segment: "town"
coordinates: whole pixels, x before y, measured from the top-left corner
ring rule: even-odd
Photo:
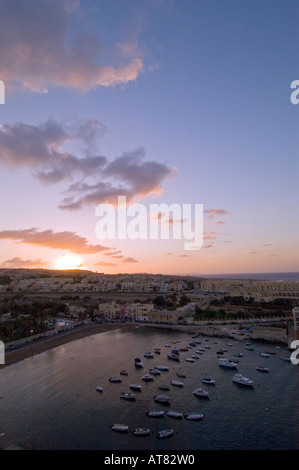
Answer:
[[[254,334],[256,338],[260,336],[286,341],[286,329],[295,328],[291,336],[296,339],[295,317],[298,313],[299,282],[282,281],[278,282],[253,280],[203,278],[188,276],[174,276],[147,274],[119,274],[111,275],[80,270],[61,271],[38,269],[1,269],[0,274],[0,339],[6,343],[13,344],[25,338],[29,340],[45,335],[56,334],[85,324],[100,324],[109,322],[129,323],[169,327],[173,325],[195,327],[204,325],[215,333],[215,328],[228,328],[249,331],[255,322]],[[267,333],[264,329],[267,322]]]

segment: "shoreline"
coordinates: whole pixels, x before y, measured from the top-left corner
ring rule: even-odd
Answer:
[[[42,340],[36,343],[28,343],[17,349],[5,351],[5,364],[0,364],[0,370],[33,356],[49,350],[63,345],[72,341],[80,339],[100,333],[111,331],[122,328],[131,328],[131,326],[124,324],[101,324],[99,325],[92,325],[89,327],[63,333],[61,336],[50,337]]]
[[[35,343],[33,342],[25,344],[19,348],[12,350],[5,351],[5,364],[0,364],[0,370],[46,351],[50,350],[76,340],[91,336],[95,334],[108,332],[119,329],[125,329],[129,330],[136,327],[136,324],[118,323],[103,324],[93,325],[75,330],[65,332],[60,335],[41,340]],[[184,332],[195,335],[201,335],[209,337],[213,336],[218,337],[234,339],[238,341],[250,340],[255,342],[274,343],[282,343],[286,346],[285,342],[278,339],[278,338],[270,340],[271,339],[265,337],[253,338],[252,335],[245,335],[242,337],[234,335],[231,331],[227,330],[226,331],[200,327],[199,326],[187,327],[183,327],[171,325],[171,327],[162,325],[151,325],[142,325],[142,327],[151,328],[157,328],[163,330],[167,330]]]

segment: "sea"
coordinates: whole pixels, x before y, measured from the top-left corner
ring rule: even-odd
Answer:
[[[0,448],[18,448],[26,450],[89,450],[116,451],[145,450],[158,452],[212,450],[299,450],[299,409],[298,402],[299,366],[282,360],[281,357],[290,356],[290,352],[282,344],[253,343],[253,351],[246,349],[246,342],[225,338],[199,336],[195,338],[186,332],[141,326],[137,327],[132,326],[101,333],[73,341],[24,360],[0,370]],[[217,352],[224,348],[223,356],[239,362],[237,370],[220,368]],[[152,367],[160,365],[168,366],[169,370],[163,371],[150,382],[145,382],[141,379]],[[236,371],[254,381],[254,388],[249,388],[233,383],[232,379]],[[116,423],[129,425],[129,432],[123,434],[112,430],[110,426]],[[184,415],[191,412],[201,412],[204,416],[201,421],[186,420]],[[180,361],[176,362],[167,358],[173,349],[189,349],[180,353]],[[167,394],[171,400],[168,405],[155,402],[154,397],[158,394]],[[193,395],[193,391],[201,387],[210,393],[208,398],[199,398]],[[141,427],[151,429],[148,436],[135,436],[131,431]],[[164,429],[173,429],[173,435],[164,439],[157,438],[157,432]],[[165,411],[164,417],[156,418],[147,416],[147,411],[161,409]],[[136,394],[136,401],[128,401],[120,398],[121,392],[132,392]],[[183,419],[176,419],[166,415],[168,410],[176,410],[183,413]],[[143,386],[141,391],[133,392],[129,386],[135,382]],[[204,376],[215,380],[214,386],[201,383]],[[154,353],[154,358],[145,358],[144,354],[160,348],[160,354]],[[136,368],[134,362],[137,356],[143,361],[143,369]],[[257,371],[256,366],[266,366],[270,372],[262,373]],[[268,349],[272,351],[268,358],[258,355]],[[171,385],[172,380],[183,382],[183,387]],[[108,380],[112,377],[122,378],[119,384]],[[168,387],[168,391],[159,390],[160,385]],[[96,390],[97,385],[103,388],[102,393]],[[244,357],[235,357],[235,353],[241,353]],[[194,362],[185,361],[193,356]],[[203,348],[202,355],[195,352]],[[199,342],[194,346],[189,345],[194,341]],[[119,374],[124,369],[128,375]],[[178,372],[186,377],[177,377]]]
[[[230,274],[220,274],[200,275],[197,276],[204,278],[227,279],[248,280],[258,280],[265,281],[280,282],[284,281],[293,282],[299,281],[299,272],[271,272],[269,273],[246,273],[236,274],[238,273]]]

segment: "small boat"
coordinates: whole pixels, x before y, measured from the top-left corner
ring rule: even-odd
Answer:
[[[165,413],[163,410],[151,410],[146,413],[148,415],[146,416],[153,417],[163,417]]]
[[[149,358],[154,358],[154,354],[151,352],[145,352],[144,355],[144,357]]]
[[[184,352],[188,352],[188,348],[182,347],[184,348],[180,348],[179,351]]]
[[[170,411],[167,411],[166,415],[173,418],[179,419],[183,418],[183,413],[178,411],[172,410],[168,410]]]
[[[168,355],[168,359],[173,360],[178,362],[180,361],[180,357],[176,354],[170,354],[172,355]]]
[[[132,390],[137,390],[141,391],[142,390],[142,386],[138,384],[131,384],[130,387]]]
[[[178,377],[182,378],[186,378],[186,375],[185,374],[181,372],[177,372],[176,375]]]
[[[128,374],[129,373],[125,370],[121,370],[120,372],[120,376],[121,375],[127,376]]]
[[[171,351],[173,353],[171,354],[180,355],[180,353],[179,349],[174,349]]]
[[[154,398],[155,401],[161,403],[169,403],[170,398],[166,395],[156,395]]]
[[[236,374],[233,378],[232,380],[233,382],[241,385],[248,386],[252,387],[254,384],[254,382],[248,378],[243,376],[240,374]]]
[[[282,355],[280,359],[287,362],[291,362],[291,358],[289,357],[283,356]]]
[[[96,389],[98,392],[103,392],[103,388],[101,386],[97,386]]]
[[[277,354],[276,353],[276,352],[272,350],[266,350],[265,353],[273,355]]]
[[[111,424],[111,429],[118,432],[128,432],[129,428],[129,426],[124,424],[113,424],[112,426]]]
[[[159,366],[156,366],[155,368],[161,371],[169,371],[169,367],[168,366],[164,366],[163,365]]]
[[[246,349],[250,351],[254,351],[254,349],[252,345],[249,345],[245,346],[245,350]]]
[[[133,432],[134,435],[139,436],[145,436],[150,434],[150,429],[148,428],[135,428],[135,430]]]
[[[215,353],[218,355],[223,355],[224,353],[224,352],[220,350]]]
[[[165,347],[171,347],[171,345],[169,344],[165,344]]]
[[[202,380],[203,383],[208,384],[215,384],[215,380],[212,379],[207,377],[204,377]]]
[[[155,375],[160,375],[160,370],[156,368],[152,369],[150,369],[149,372],[150,374]]]
[[[202,388],[198,388],[200,389],[197,389],[193,391],[193,395],[197,396],[198,397],[207,398],[209,397],[209,393],[203,389]]]
[[[265,367],[261,366],[257,366],[256,369],[257,371],[262,372],[269,372],[269,369]]]
[[[140,367],[141,368],[143,367],[143,363],[142,363],[141,359],[137,358],[136,357],[134,362],[136,367]]]
[[[172,380],[171,383],[171,385],[179,387],[183,387],[184,386],[183,382],[179,382],[179,381]]]
[[[233,347],[233,344],[231,343],[227,343],[227,346],[232,347]]]
[[[157,389],[164,391],[169,391],[170,389],[171,388],[167,385],[161,385],[157,387],[159,388]]]
[[[121,378],[117,377],[110,377],[109,380],[111,382],[120,382],[123,380]]]
[[[225,352],[229,351],[225,348],[221,348],[220,351]]]
[[[152,381],[155,379],[149,374],[145,374],[142,378],[142,380],[147,382]]]
[[[185,415],[185,419],[190,420],[202,420],[204,416],[202,413],[198,412],[192,412],[190,413],[189,413]]]
[[[197,355],[192,355],[191,357],[194,359],[199,359],[199,356]]]
[[[270,356],[268,353],[260,353],[259,356],[267,358],[271,357]]]
[[[131,393],[120,393],[120,398],[129,400],[134,401],[135,401],[136,397],[135,394]]]
[[[229,368],[235,368],[233,369],[237,368],[237,363],[233,361],[229,361],[228,359],[221,359],[223,358],[219,359],[219,366]]]
[[[166,429],[159,431],[157,434],[157,438],[164,438],[172,436],[174,431],[172,430],[174,429]]]
[[[238,357],[243,357],[243,354],[241,353],[234,353],[233,356]]]
[[[155,354],[160,354],[160,350],[161,352],[160,348],[155,348],[154,351]]]
[[[189,357],[185,359],[187,362],[195,362],[195,359],[191,358],[189,358]]]

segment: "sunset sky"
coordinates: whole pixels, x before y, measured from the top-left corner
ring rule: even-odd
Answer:
[[[291,82],[299,79],[298,28],[299,0],[38,0],[0,0],[0,80],[5,84],[5,104],[0,105],[0,183],[1,187],[0,268],[82,268],[110,274],[144,272],[172,274],[206,274],[298,271],[299,196],[298,145],[299,106],[291,103]],[[184,239],[101,239],[96,236],[96,206],[106,203],[114,204],[120,195],[126,196],[128,204],[141,203],[149,212],[150,204],[203,204],[203,247],[196,250],[184,250]]]

